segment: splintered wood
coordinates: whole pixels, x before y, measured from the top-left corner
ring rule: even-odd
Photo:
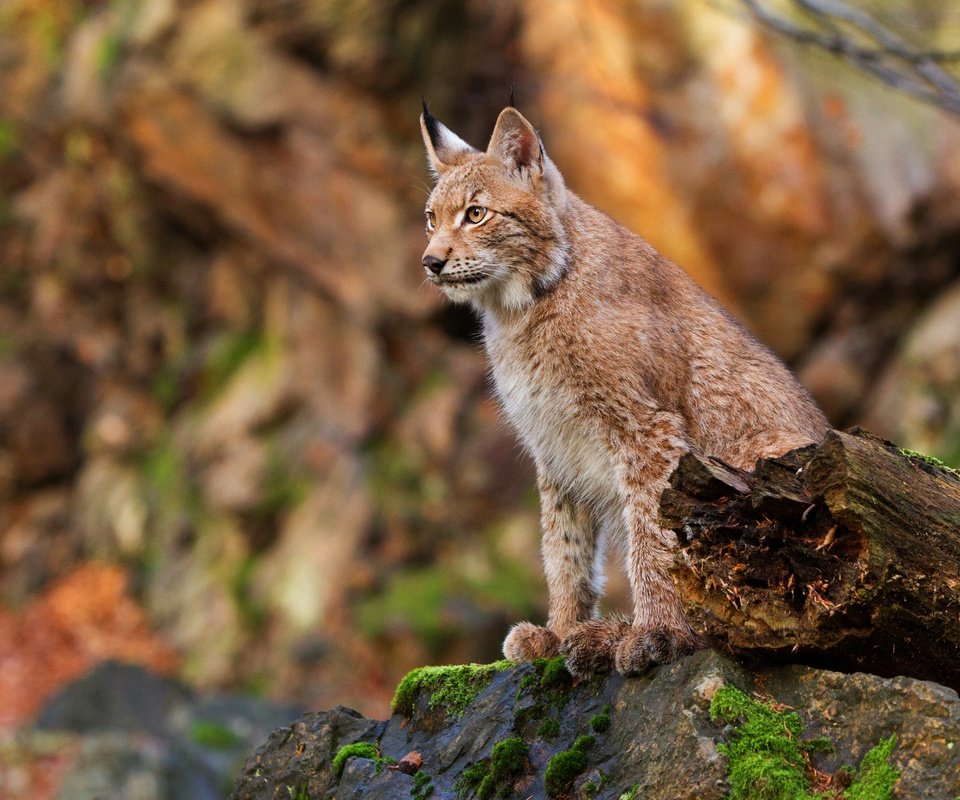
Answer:
[[[861,431],[829,433],[822,443],[758,462],[754,473],[737,470],[713,459],[688,454],[682,459],[661,499],[661,522],[681,540],[674,575],[691,622],[718,646],[743,656],[780,657],[843,670],[863,670],[882,675],[906,674],[960,688],[960,482],[955,474]]]

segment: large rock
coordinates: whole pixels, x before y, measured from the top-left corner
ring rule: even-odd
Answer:
[[[275,800],[297,796],[336,798],[456,797],[495,796],[478,787],[478,776],[498,763],[498,743],[511,739],[522,756],[508,769],[502,766],[495,786],[498,797],[640,797],[650,800],[695,797],[701,800],[726,797],[730,787],[724,744],[736,738],[735,725],[712,719],[711,705],[721,687],[732,685],[748,693],[759,693],[766,704],[778,713],[795,708],[802,728],[798,743],[828,737],[833,748],[811,748],[811,775],[840,776],[844,765],[857,767],[864,755],[893,734],[897,740],[887,763],[901,771],[894,795],[905,798],[954,798],[960,791],[960,702],[954,690],[907,678],[884,679],[864,674],[847,675],[800,666],[751,671],[712,651],[704,651],[673,665],[658,667],[642,678],[609,677],[573,686],[566,672],[556,673],[557,661],[494,671],[488,685],[458,713],[456,694],[425,691],[399,696],[400,713],[385,722],[370,721],[345,708],[307,715],[290,727],[275,731],[265,745],[249,758],[231,800]],[[581,738],[579,747],[586,757],[565,779],[557,777],[557,754],[571,749],[582,736],[592,736],[592,745]],[[342,760],[340,776],[333,761],[345,745],[367,741],[376,751]],[[418,772],[411,776],[417,757],[423,758]]]
[[[35,728],[23,731],[22,736],[29,751],[32,741],[37,749],[56,738],[58,749],[69,756],[56,797],[66,800],[94,800],[109,797],[125,800],[213,800],[222,796],[244,753],[270,730],[295,718],[300,711],[259,699],[224,695],[198,695],[177,681],[128,664],[106,661],[56,693],[39,715]]]

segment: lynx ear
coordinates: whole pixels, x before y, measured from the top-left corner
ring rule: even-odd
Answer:
[[[487,150],[487,155],[497,158],[512,172],[521,172],[528,170],[535,174],[542,174],[544,167],[544,152],[540,138],[533,126],[513,107],[509,106],[500,113]]]
[[[420,123],[429,166],[435,177],[438,177],[449,168],[463,162],[465,156],[478,152],[432,116],[424,101]]]

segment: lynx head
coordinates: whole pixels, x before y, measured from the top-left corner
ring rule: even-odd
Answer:
[[[540,138],[530,123],[512,106],[505,108],[499,116],[486,153],[476,150],[435,119],[424,104],[421,125],[429,166],[438,180],[426,204],[426,230],[429,243],[422,260],[427,278],[452,301],[469,302],[479,309],[510,311],[524,308],[552,289],[567,268],[568,244],[561,217],[567,199],[561,175],[545,154]]]

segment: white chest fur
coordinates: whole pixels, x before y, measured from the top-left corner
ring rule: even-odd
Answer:
[[[613,460],[597,420],[591,419],[578,402],[573,382],[564,374],[563,365],[549,362],[547,353],[539,353],[535,363],[516,342],[514,333],[488,322],[485,331],[486,344],[497,391],[505,413],[540,469],[545,471],[552,481],[585,501],[598,506],[607,504],[616,494]]]

